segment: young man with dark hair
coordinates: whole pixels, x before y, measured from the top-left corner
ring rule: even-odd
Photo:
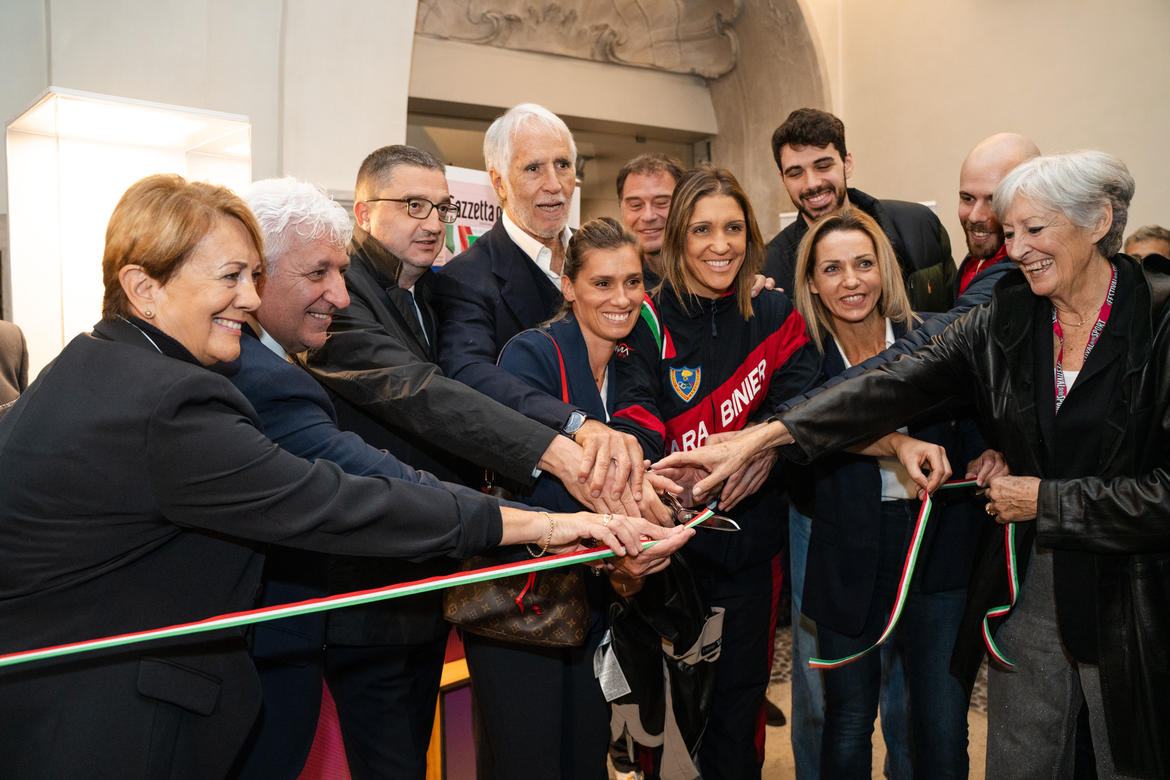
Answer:
[[[768,243],[765,275],[775,279],[777,285],[790,292],[793,288],[797,248],[809,226],[822,216],[839,213],[847,207],[858,208],[875,219],[889,238],[901,267],[911,303],[916,311],[946,311],[953,303],[952,286],[956,271],[950,248],[949,237],[935,214],[920,204],[896,200],[879,200],[846,184],[853,171],[853,160],[846,148],[843,122],[830,113],[810,108],[801,108],[792,112],[773,134],[772,147],[783,185],[801,216]]]

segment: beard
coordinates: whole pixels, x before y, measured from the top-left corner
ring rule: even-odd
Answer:
[[[828,186],[802,192],[796,205],[798,210],[806,219],[810,223],[829,214],[839,212],[844,205],[846,198],[846,191],[844,187],[838,189],[832,186]],[[815,197],[825,192],[832,193],[834,197],[830,204],[814,212],[805,205],[806,198]]]
[[[964,235],[970,256],[977,260],[986,260],[995,256],[1004,243],[1002,229],[997,228],[993,229],[985,223],[979,223],[963,222],[962,226],[964,230]],[[979,232],[987,234],[987,238],[979,239],[972,236],[972,232]]]

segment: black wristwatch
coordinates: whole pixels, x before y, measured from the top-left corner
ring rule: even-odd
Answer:
[[[586,414],[580,410],[574,410],[570,415],[568,419],[561,429],[561,433],[575,441],[575,436],[577,432],[582,426],[587,418]]]

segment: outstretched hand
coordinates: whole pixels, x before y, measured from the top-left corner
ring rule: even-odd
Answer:
[[[923,441],[899,434],[892,434],[890,441],[894,453],[920,490],[931,495],[950,478],[952,471],[944,449],[939,445]]]
[[[749,460],[769,449],[790,439],[784,426],[778,422],[754,426],[710,443],[692,450],[674,452],[653,465],[654,472],[670,474],[672,469],[695,469],[707,475],[692,485],[693,501],[698,502],[706,500],[731,476],[745,467]]]

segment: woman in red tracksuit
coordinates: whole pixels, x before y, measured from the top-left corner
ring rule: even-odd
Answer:
[[[747,197],[730,171],[704,166],[687,174],[677,185],[662,248],[663,283],[651,295],[633,334],[617,347],[618,407],[611,424],[637,435],[651,461],[671,451],[696,448],[715,435],[741,429],[776,412],[782,403],[816,385],[821,358],[807,336],[804,322],[783,293],[767,291],[750,298],[751,279],[763,266],[764,246]],[[725,609],[722,648],[708,724],[698,755],[704,780],[759,777],[763,760],[764,696],[770,674],[775,604],[780,582],[779,561],[787,533],[779,510],[781,489],[769,475],[776,458],[773,450],[752,462],[726,483],[719,506],[723,513],[731,512],[743,529],[738,533],[700,532],[683,551],[711,605]]]

